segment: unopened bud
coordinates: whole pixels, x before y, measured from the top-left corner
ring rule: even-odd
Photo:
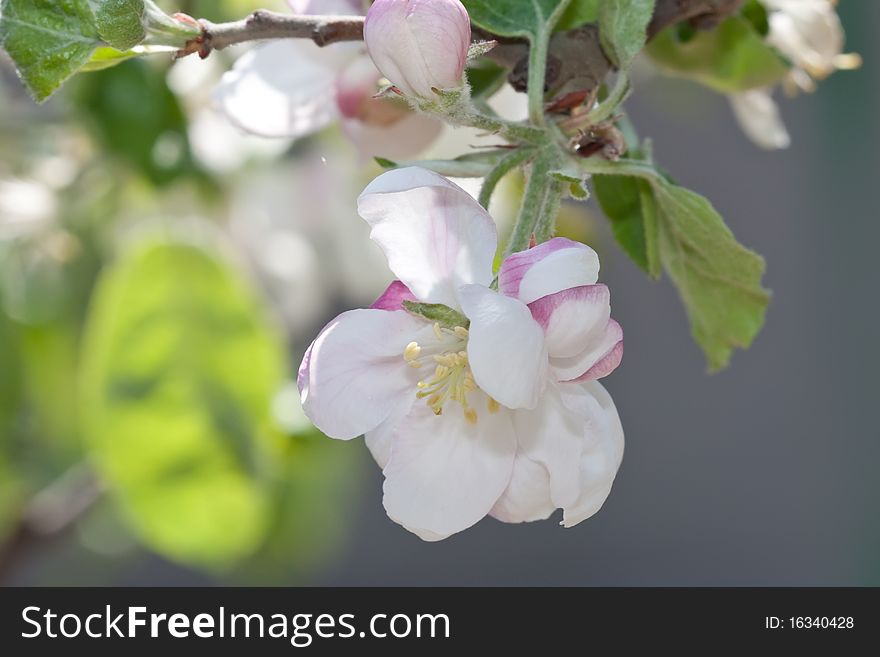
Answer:
[[[375,65],[390,82],[409,97],[433,98],[436,91],[461,88],[471,39],[470,21],[466,10],[459,0],[375,0],[367,14],[364,29],[365,42]]]

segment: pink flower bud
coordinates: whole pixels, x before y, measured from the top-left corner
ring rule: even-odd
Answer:
[[[428,98],[434,97],[433,89],[452,89],[461,87],[471,38],[470,20],[466,10],[459,0],[376,0],[368,11],[364,28],[365,43],[376,66],[389,81],[409,96]]]

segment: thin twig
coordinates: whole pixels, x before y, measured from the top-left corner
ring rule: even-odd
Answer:
[[[73,526],[77,520],[84,516],[102,496],[105,487],[96,478],[88,465],[80,464],[70,469],[57,480],[35,495],[20,515],[19,521],[6,540],[0,547],[0,582],[9,577],[13,572],[20,559],[30,553],[34,547],[60,536]]]
[[[202,35],[191,42],[179,55],[183,56],[197,52],[204,59],[214,50],[221,50],[234,45],[254,41],[278,39],[308,39],[322,47],[332,43],[363,40],[364,16],[335,16],[283,14],[266,10],[258,10],[242,20],[226,23],[215,23],[205,20],[199,20],[202,30]]]

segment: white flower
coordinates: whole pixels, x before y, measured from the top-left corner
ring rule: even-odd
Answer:
[[[443,177],[423,169],[409,168],[385,173],[368,186],[359,199],[359,212],[372,228],[371,237],[382,248],[397,279],[370,308],[345,312],[327,325],[307,351],[298,376],[304,410],[317,427],[333,438],[347,440],[362,435],[385,475],[384,505],[389,517],[426,540],[438,540],[469,527],[488,514],[509,523],[543,519],[562,507],[564,526],[572,526],[596,512],[607,497],[623,454],[623,431],[611,398],[597,381],[619,365],[623,349],[621,328],[610,316],[609,289],[597,283],[599,264],[595,252],[585,245],[558,238],[507,258],[500,267],[495,290],[492,266],[498,240],[492,219],[467,193]],[[450,322],[430,321],[405,301],[447,305]]]
[[[824,79],[836,70],[857,68],[861,61],[858,55],[842,53],[844,42],[844,31],[835,9],[836,2],[832,0],[761,0],[769,12],[769,30],[767,42],[781,52],[794,65],[783,82],[787,93],[792,94],[799,90],[810,92],[816,89],[815,80]],[[790,144],[790,138],[777,105],[772,96],[773,88],[758,88],[730,96],[734,113],[742,129],[753,142],[765,149],[787,148]]]
[[[772,97],[772,89],[760,88],[734,94],[729,97],[734,114],[742,130],[751,141],[762,148],[769,150],[787,148],[790,144],[790,137],[777,104]]]
[[[762,0],[769,12],[770,30],[766,41],[789,59],[795,67],[791,72],[789,86],[792,91],[796,87],[806,91],[814,91],[815,81],[826,78],[836,70],[855,68],[861,63],[858,55],[843,54],[844,40],[844,30],[835,9],[836,2],[832,0]]]
[[[466,10],[459,0],[376,0],[367,13],[364,29],[364,39],[370,55],[377,68],[399,89],[408,96],[433,98],[436,90],[455,89],[461,87],[471,39],[470,19]]]
[[[308,41],[291,39],[274,41],[245,53],[224,76],[215,93],[216,104],[230,121],[244,131],[261,136],[299,138],[315,133],[337,121],[341,122],[345,132],[363,156],[380,155],[393,158],[410,156],[422,150],[438,136],[442,126],[440,122],[409,110],[401,100],[374,98],[381,75],[371,62],[362,44],[337,44],[323,49]],[[361,3],[354,0],[311,1],[289,0],[296,13],[331,15],[355,15],[363,13]]]

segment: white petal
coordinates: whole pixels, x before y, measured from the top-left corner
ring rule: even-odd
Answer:
[[[515,417],[518,445],[517,463],[524,458],[541,465],[549,474],[547,481],[532,467],[530,477],[513,475],[510,486],[497,504],[498,509],[546,510],[548,506],[564,509],[563,524],[569,527],[597,512],[608,495],[623,455],[623,434],[618,415],[608,393],[596,381],[583,384],[563,384],[548,389],[537,409],[530,411],[517,411]],[[523,521],[531,519],[526,515],[498,518],[509,521]]]
[[[391,413],[389,417],[374,429],[365,433],[365,443],[379,467],[384,469],[390,459],[393,436],[400,423],[407,417],[417,400],[414,391],[412,395],[406,395],[403,399]]]
[[[414,395],[418,376],[403,360],[403,350],[424,323],[404,311],[351,310],[334,319],[318,336],[306,354],[298,378],[304,410],[315,426],[332,438],[351,439],[375,428],[389,417],[405,397]]]
[[[614,371],[621,363],[624,351],[623,333],[619,323],[612,319],[607,323],[598,336],[581,354],[568,358],[554,358],[550,359],[551,366],[555,379],[562,382],[577,382],[594,380],[606,377]]]
[[[788,0],[777,3],[769,17],[770,29],[766,42],[778,49],[798,67],[805,69],[814,77],[822,78],[835,71],[835,59],[841,54],[844,43],[844,32],[839,18],[832,4],[826,0]]]
[[[548,362],[542,329],[522,302],[479,285],[467,285],[460,290],[462,309],[470,321],[467,352],[470,366],[477,385],[506,408],[534,408],[545,385]]]
[[[358,199],[358,212],[372,227],[371,237],[384,251],[392,271],[421,301],[459,308],[458,289],[461,285],[472,283],[487,285],[492,281],[492,265],[497,243],[496,229],[491,217],[467,192],[438,174],[416,167],[388,171],[374,180]]]
[[[362,0],[287,0],[288,5],[294,13],[305,15],[364,15]]]
[[[424,404],[416,403],[411,412],[399,425],[393,439],[390,460],[385,468],[384,505],[389,517],[425,540],[439,540],[474,525],[489,512],[507,486],[511,476],[516,445],[510,413],[504,410],[494,413],[482,412],[475,424],[468,423],[459,408],[449,405],[439,417]],[[485,408],[486,396],[471,394],[472,403],[481,398],[480,408]]]
[[[525,303],[530,303],[542,297],[569,288],[594,284],[598,281],[599,261],[595,251],[586,245],[563,238],[555,238],[524,251],[513,254],[504,261],[499,272],[499,290],[506,295],[516,297]]]
[[[233,68],[224,75],[215,91],[215,100],[219,108],[233,123],[246,132],[268,137],[286,137],[297,138],[317,132],[339,117],[335,99],[336,62],[322,53],[313,43],[293,40],[278,40],[251,50],[237,60]]]
[[[576,503],[565,508],[562,523],[565,527],[571,527],[595,514],[602,506],[609,495],[613,482],[622,460],[624,449],[624,435],[619,416],[610,395],[598,382],[593,381],[583,384],[569,384],[561,386],[564,405],[584,417],[584,430],[585,444],[580,460],[581,492]]]
[[[411,158],[421,153],[433,143],[443,130],[443,124],[434,118],[411,112],[390,126],[374,125],[355,119],[344,119],[342,125],[347,138],[353,143],[362,159],[379,156],[391,159]],[[375,100],[371,102],[386,102],[388,101]]]
[[[790,144],[790,138],[777,106],[768,89],[755,89],[730,96],[731,104],[736,118],[741,128],[750,140],[762,148],[770,150],[787,148]]]
[[[591,285],[568,289],[541,298],[529,304],[529,308],[534,318],[544,328],[548,351],[550,357],[566,357],[578,355],[584,351],[595,338],[597,333],[606,325],[610,317],[610,293],[606,285]]]
[[[623,334],[620,325],[610,318],[610,295],[606,285],[594,285],[568,289],[539,299],[529,305],[533,317],[544,328],[551,368],[557,381],[589,380],[607,376],[620,364],[623,353]]]
[[[518,454],[515,459],[511,480],[504,493],[490,512],[491,516],[503,522],[516,523],[547,519],[556,509],[550,497],[550,483],[549,474],[546,467],[525,455]]]

